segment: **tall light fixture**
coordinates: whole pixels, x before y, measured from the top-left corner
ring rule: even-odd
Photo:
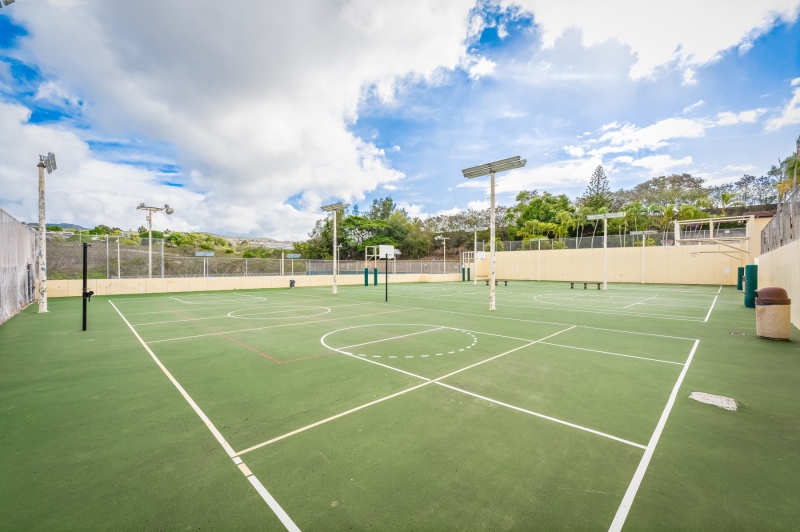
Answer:
[[[320,207],[323,212],[331,212],[333,217],[333,282],[332,293],[337,295],[337,257],[338,253],[337,240],[337,211],[343,211],[351,205],[340,202]]]
[[[12,3],[14,3],[15,0],[0,0],[0,9],[1,7],[2,9],[3,5],[7,6]]]
[[[474,233],[473,261],[473,277],[474,285],[478,284],[477,283],[477,231],[480,230],[482,231],[488,229],[485,227],[474,226],[465,228],[466,231],[473,231]]]
[[[525,166],[527,160],[521,160],[519,156],[509,158],[473,167],[462,170],[463,176],[468,179],[489,175],[491,176],[490,181],[490,293],[489,310],[492,311],[496,310],[495,297],[495,192],[495,174],[499,172],[520,168]]]
[[[57,169],[55,157],[53,153],[49,152],[46,156],[39,155],[40,160],[38,164],[39,192],[39,249],[38,256],[39,270],[39,313],[48,313],[46,284],[47,280],[46,255],[46,232],[45,209],[45,188],[44,169],[49,174]]]
[[[450,238],[451,237],[445,237],[442,235],[438,235],[434,238],[443,242],[443,273],[447,274],[446,273],[446,240]]]
[[[603,250],[603,290],[607,290],[607,220],[614,218],[621,218],[625,216],[626,212],[617,212],[613,213],[604,213],[591,215],[587,216],[587,220],[596,220],[603,219],[604,223]]]
[[[154,212],[165,211],[167,215],[171,215],[175,210],[165,203],[164,207],[156,207],[146,206],[143,202],[137,206],[137,210],[143,210],[148,212],[146,219],[148,223],[148,278],[152,278],[152,215]]]
[[[649,230],[644,231],[631,231],[630,234],[634,236],[642,235],[642,244],[641,273],[641,283],[645,285],[645,253],[646,235],[656,234],[659,231]]]

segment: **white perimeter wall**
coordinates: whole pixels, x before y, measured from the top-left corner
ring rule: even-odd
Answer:
[[[743,258],[747,255],[734,253],[727,255],[720,253],[726,249],[719,245],[687,245],[683,246],[657,246],[626,248],[607,248],[607,282],[641,283],[644,278],[644,283],[736,285],[737,268],[744,265]],[[603,248],[596,249],[496,252],[496,279],[558,281],[603,281]],[[489,253],[485,261],[478,261],[478,276],[484,278],[489,276]],[[644,252],[644,270],[641,264]]]
[[[791,320],[794,326],[800,328],[800,241],[796,241],[761,256],[758,263],[758,288],[773,286],[784,288],[792,301],[791,306]]]

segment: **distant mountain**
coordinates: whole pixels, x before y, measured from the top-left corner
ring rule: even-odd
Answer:
[[[47,226],[59,226],[65,229],[87,230],[89,229],[75,224],[67,223],[62,223],[46,221]],[[35,222],[30,222],[26,224],[32,227],[38,227],[38,222],[34,223]]]

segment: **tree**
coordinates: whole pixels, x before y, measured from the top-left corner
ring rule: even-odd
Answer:
[[[610,208],[612,198],[608,179],[603,169],[602,165],[598,165],[591,177],[586,190],[581,198],[581,204],[596,212],[603,208]]]
[[[517,204],[506,211],[505,219],[509,224],[509,235],[511,239],[516,239],[525,234],[530,234],[531,226],[526,223],[532,221],[553,224],[553,229],[546,232],[554,232],[557,225],[557,217],[560,212],[564,211],[571,213],[575,210],[567,196],[563,194],[556,196],[546,192],[540,195],[537,190],[532,191],[522,190],[516,197]],[[542,233],[538,230],[534,230],[538,234]]]
[[[742,203],[736,200],[737,194],[733,192],[722,192],[720,196],[720,204],[722,211],[721,213],[723,217],[727,216],[726,209],[727,207],[737,205],[741,205]]]

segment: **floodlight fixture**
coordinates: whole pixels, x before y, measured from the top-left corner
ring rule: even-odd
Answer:
[[[513,169],[524,167],[526,163],[526,160],[521,160],[519,156],[509,158],[486,164],[476,166],[465,169],[462,170],[463,176],[468,179],[492,174]]]
[[[626,212],[616,212],[612,213],[605,213],[595,214],[587,216],[587,220],[597,220],[602,219],[604,222],[603,245],[603,289],[607,291],[607,227],[608,219],[621,218],[626,216]]]
[[[615,212],[613,213],[604,213],[589,215],[587,216],[587,220],[593,221],[594,220],[607,219],[622,218],[626,216],[626,212]]]
[[[0,8],[2,8],[4,4],[6,6],[12,3],[14,3],[15,0],[0,0]]]
[[[148,277],[152,279],[152,215],[154,212],[165,211],[169,216],[175,211],[167,204],[162,207],[147,206],[143,203],[141,203],[137,206],[137,210],[143,210],[148,212],[146,219],[148,223]],[[162,239],[162,260],[163,258],[163,237]],[[162,263],[162,278],[163,276],[163,261]]]
[[[351,205],[340,201],[335,203],[320,207],[323,212],[329,212],[333,214],[333,266],[332,271],[333,275],[332,286],[332,293],[337,295],[337,260],[338,256],[337,235],[337,216],[336,211],[343,211]]]
[[[346,204],[342,202],[339,202],[320,207],[323,212],[330,212],[347,209],[351,204]]]
[[[47,169],[47,174],[51,173],[57,169],[54,153],[48,152],[47,156],[39,155],[38,172],[39,198],[39,246],[38,255],[39,283],[38,290],[39,294],[38,313],[47,313],[47,292],[46,288],[47,282],[46,251],[46,230],[45,207],[45,183],[44,170]],[[6,0],[5,4],[12,3]]]
[[[48,174],[49,174],[56,170],[57,168],[55,157],[53,153],[49,152],[46,156],[40,155],[40,162],[44,164]]]
[[[489,163],[468,168],[462,170],[463,176],[468,179],[489,175],[490,177],[490,287],[489,308],[490,312],[496,310],[495,299],[495,228],[495,173],[525,167],[526,161],[518,156],[508,158]]]

